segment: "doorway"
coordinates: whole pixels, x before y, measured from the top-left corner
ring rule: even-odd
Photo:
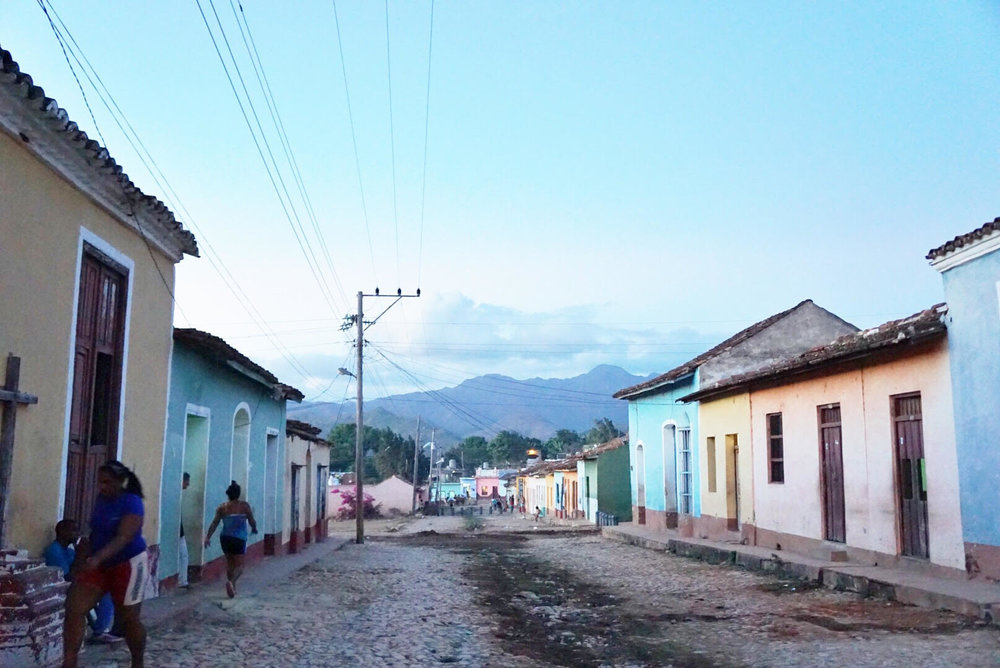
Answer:
[[[637,499],[637,506],[638,524],[646,524],[646,492],[644,462],[644,448],[640,443],[636,450],[636,477]]]
[[[289,551],[293,553],[299,551],[300,547],[300,542],[299,533],[301,508],[300,499],[300,474],[302,465],[292,463],[291,468],[290,497],[290,527]]]
[[[821,477],[824,518],[824,535],[826,540],[837,542],[846,543],[845,504],[842,441],[841,410],[838,403],[819,407],[820,439],[822,460],[821,465]]]
[[[105,255],[88,244],[84,244],[78,298],[69,440],[68,447],[63,518],[76,520],[83,534],[87,532],[96,492],[97,469],[105,462],[118,456],[119,426],[123,368],[127,281],[127,271]]]
[[[899,525],[902,555],[925,559],[929,558],[927,491],[926,479],[927,475],[922,436],[922,417],[921,398],[919,394],[893,397],[893,415],[896,446],[897,487],[900,504]]]
[[[739,451],[738,434],[729,434],[725,436],[726,488],[727,526],[728,531],[739,531],[740,527],[739,514],[739,470],[738,465]]]
[[[180,520],[184,528],[184,537],[180,539],[187,542],[189,561],[189,580],[198,581],[204,561],[204,546],[201,538],[204,534],[206,514],[205,510],[206,500],[207,456],[209,441],[209,419],[207,410],[192,414],[190,406],[186,418],[182,473],[187,472],[190,476],[188,489],[180,491]]]

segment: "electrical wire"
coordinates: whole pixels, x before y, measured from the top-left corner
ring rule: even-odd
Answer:
[[[376,268],[371,231],[361,170],[357,139],[347,75],[337,9],[336,0],[332,0],[339,53],[348,111],[356,169],[360,193],[363,214],[366,230],[374,280],[378,285],[378,276]]]
[[[392,94],[392,82],[390,48],[389,13],[388,0],[384,0],[385,12],[386,52],[387,69],[389,122],[392,172],[393,208],[395,231],[396,263],[397,275],[397,286],[401,286],[399,242],[399,234],[397,200],[396,167]]]
[[[426,192],[427,161],[428,149],[430,93],[431,89],[432,55],[434,16],[434,0],[431,0],[430,9],[430,22],[428,42],[428,55],[427,84],[425,102],[425,125],[422,176],[418,254],[417,287],[421,285],[422,269],[423,236],[424,228]]]

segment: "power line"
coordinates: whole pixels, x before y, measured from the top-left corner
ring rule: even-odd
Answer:
[[[336,0],[332,0],[338,46],[342,68],[342,72],[348,111],[356,169],[360,193],[363,214],[366,230],[374,280],[378,284],[378,278],[374,256],[372,238],[360,164],[356,133],[344,56],[338,16],[336,4]]]
[[[393,196],[393,209],[395,229],[396,264],[397,274],[397,286],[401,284],[400,268],[399,239],[397,201],[396,170],[392,92],[391,59],[390,54],[389,11],[388,0],[384,1],[385,10],[386,47],[388,92],[389,120],[392,172]]]
[[[263,63],[251,31],[243,6],[239,3],[239,14],[237,15],[233,0],[230,0],[230,5],[237,23],[240,29],[247,52],[255,71],[263,95],[289,165],[317,239],[324,256],[328,270],[345,304],[347,298],[337,272],[332,261],[328,247],[302,176],[275,99],[264,69]],[[242,32],[245,26],[246,33]]]
[[[431,83],[431,74],[434,14],[434,0],[431,0],[430,15],[430,22],[428,42],[428,54],[427,87],[425,101],[425,124],[422,178],[420,214],[420,228],[419,233],[417,287],[421,285],[422,271],[422,258],[426,187],[427,164],[429,125],[429,110]]]
[[[243,117],[282,209],[321,293],[334,314],[341,310],[334,306],[333,297],[329,288],[321,277],[315,257],[308,245],[308,238],[304,242],[299,231],[301,222],[288,194],[287,188],[275,161],[255,108],[221,22],[215,9],[213,0],[208,0],[216,21],[244,93],[261,135],[259,140],[248,115],[210,25],[205,14],[200,0],[196,0],[199,11]],[[261,145],[262,140],[271,159],[270,164]],[[272,162],[276,173],[272,173]],[[285,193],[285,197],[280,193],[283,189]]]
[[[183,212],[185,219],[198,233],[199,245],[206,250],[205,257],[244,310],[271,341],[277,351],[288,361],[292,368],[306,376],[310,375],[301,363],[286,349],[267,324],[235,277],[226,266],[193,216],[188,210],[159,165],[79,44],[54,7],[49,2],[49,8],[68,38],[72,46],[68,49],[117,126],[151,177],[175,210]],[[167,289],[183,319],[190,321],[168,286]],[[91,116],[96,127],[97,122],[91,109]],[[160,271],[161,280],[166,284],[165,278]],[[142,233],[140,220],[136,219]],[[98,134],[104,139],[98,126]],[[152,253],[147,240],[147,249]],[[57,39],[60,33],[56,29]]]

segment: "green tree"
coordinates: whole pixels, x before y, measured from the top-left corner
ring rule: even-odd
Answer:
[[[538,439],[526,437],[516,432],[505,430],[500,433],[489,442],[488,447],[492,466],[496,467],[504,465],[522,465],[526,458],[528,449],[542,449],[542,442]]]
[[[583,437],[575,431],[568,429],[561,429],[556,432],[556,435],[547,440],[543,446],[545,453],[549,456],[555,456],[569,454],[578,451],[584,443]]]
[[[364,461],[362,478],[366,482],[377,482],[393,475],[398,475],[412,482],[413,472],[413,439],[400,436],[388,428],[379,429],[365,425],[363,441]],[[327,439],[331,444],[330,465],[332,471],[355,471],[356,428],[354,424],[338,424],[331,431]],[[425,471],[428,467],[426,456],[420,456],[420,468]]]
[[[618,429],[609,418],[603,418],[594,421],[594,425],[587,433],[584,437],[585,444],[601,444],[620,436],[624,435],[624,432]]]
[[[469,472],[474,471],[475,467],[490,459],[490,455],[486,439],[480,436],[469,436],[444,454],[445,459],[454,459],[460,462],[464,462],[465,472]]]

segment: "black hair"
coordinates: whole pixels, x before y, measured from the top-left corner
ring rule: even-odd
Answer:
[[[231,500],[236,500],[240,498],[241,492],[241,488],[239,484],[238,484],[234,479],[226,490],[227,497]]]
[[[122,483],[124,491],[134,494],[142,498],[144,497],[142,486],[139,480],[133,471],[117,460],[109,460],[99,468],[99,471],[103,471],[113,476]]]
[[[185,479],[190,481],[190,473],[185,471],[184,473],[183,471],[182,479]]]

